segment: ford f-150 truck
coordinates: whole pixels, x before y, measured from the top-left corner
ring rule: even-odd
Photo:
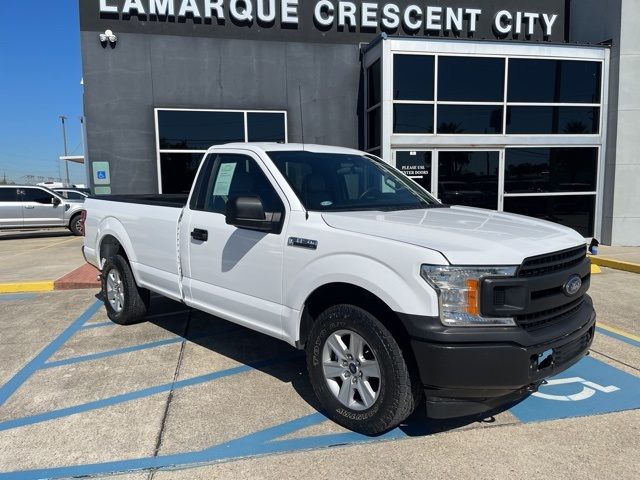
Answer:
[[[283,340],[305,351],[310,381],[325,412],[339,424],[366,434],[376,434],[397,426],[408,417],[424,397],[429,417],[478,416],[529,395],[548,377],[568,368],[588,352],[594,335],[595,313],[589,296],[590,267],[584,238],[570,228],[518,215],[442,204],[410,179],[372,155],[346,148],[290,144],[229,144],[208,149],[189,195],[112,196],[86,199],[85,258],[100,269],[106,310],[114,323],[127,324],[144,320],[152,291],[214,315]]]

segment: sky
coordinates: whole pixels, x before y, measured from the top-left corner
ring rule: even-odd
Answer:
[[[65,178],[64,163],[57,159],[64,153],[60,115],[67,116],[67,137],[69,154],[82,155],[83,151],[80,118],[82,114],[82,78],[78,4],[78,0],[2,0],[3,14],[0,23],[0,181],[6,173],[7,178],[17,183],[26,183],[25,175]],[[86,183],[85,166],[69,163],[71,183]]]

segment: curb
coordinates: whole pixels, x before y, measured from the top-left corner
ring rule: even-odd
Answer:
[[[602,267],[606,267],[629,272],[634,273],[640,273],[640,264],[630,262],[626,262],[605,257],[595,256],[590,256],[590,259],[593,265],[597,265]]]
[[[54,281],[38,281],[36,282],[26,282],[4,283],[0,283],[0,294],[19,293],[49,292],[54,290]]]
[[[76,290],[83,289],[100,288],[100,282],[96,280],[98,272],[93,266],[86,264],[53,281],[12,282],[10,283],[0,283],[0,294],[37,293],[66,290]]]

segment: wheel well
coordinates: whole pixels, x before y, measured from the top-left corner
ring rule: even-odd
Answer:
[[[403,349],[407,346],[410,338],[400,318],[386,303],[374,294],[363,288],[347,283],[331,283],[318,288],[306,300],[301,319],[299,344],[302,348],[306,342],[312,326],[316,318],[329,307],[339,304],[350,304],[362,308],[376,317],[392,334]]]
[[[69,221],[69,225],[70,227],[73,223],[75,218],[81,215],[82,211],[80,211],[75,213],[70,217]]]
[[[126,252],[119,241],[115,237],[111,235],[106,235],[103,239],[100,245],[100,261],[119,254],[125,258],[129,262]]]

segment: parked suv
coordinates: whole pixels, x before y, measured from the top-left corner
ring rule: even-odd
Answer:
[[[83,209],[83,203],[65,198],[47,188],[38,186],[0,186],[0,228],[29,228],[52,227],[66,227],[75,235],[83,235],[83,228],[81,220],[81,213]]]

